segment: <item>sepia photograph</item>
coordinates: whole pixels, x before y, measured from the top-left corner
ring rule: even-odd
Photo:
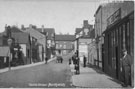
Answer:
[[[134,23],[134,0],[0,0],[0,88],[62,88],[108,88],[112,88],[116,89],[120,88],[134,88]]]

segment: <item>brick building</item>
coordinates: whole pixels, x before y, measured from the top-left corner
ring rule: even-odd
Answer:
[[[43,28],[37,28],[35,29],[45,35],[46,39],[46,43],[45,41],[46,47],[45,48],[46,56],[48,56],[48,58],[52,58],[55,54],[55,29],[53,28],[44,28],[43,24],[42,27]]]
[[[56,52],[56,53],[60,50],[62,55],[66,55],[74,50],[74,44],[75,36],[73,35],[55,35],[55,36],[56,50],[55,48]]]

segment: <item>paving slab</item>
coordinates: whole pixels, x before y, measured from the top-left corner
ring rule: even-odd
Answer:
[[[85,67],[85,68],[80,65],[80,73],[79,75],[75,75],[74,72],[75,72],[74,67],[74,66],[72,63],[70,66],[72,74],[72,82],[73,86],[87,88],[122,88],[121,84],[119,83],[121,82],[116,82],[115,79],[107,75],[101,71],[97,69],[98,70],[92,69],[94,68]]]

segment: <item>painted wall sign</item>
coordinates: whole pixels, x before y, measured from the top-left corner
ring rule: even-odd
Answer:
[[[119,9],[111,15],[107,20],[107,26],[111,25],[112,24],[121,18],[121,9]]]

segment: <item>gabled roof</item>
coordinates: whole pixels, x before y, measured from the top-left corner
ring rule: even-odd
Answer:
[[[84,29],[80,28],[76,28],[76,30],[75,34],[76,34],[82,31]]]
[[[27,33],[31,35],[29,36],[36,38],[37,39],[41,39],[45,37],[45,36],[38,31],[32,28],[28,28],[25,30],[23,31]]]
[[[51,40],[52,36],[52,34],[55,34],[55,29],[53,28],[44,28],[44,32],[42,32],[42,28],[39,28],[35,29],[42,33],[45,34],[45,32],[48,32],[48,38],[46,39]]]
[[[0,56],[5,57],[7,57],[9,52],[9,47],[7,46],[4,46],[0,47]]]
[[[12,33],[12,36],[17,42],[18,43],[26,44],[29,43],[29,34],[25,33]]]
[[[13,26],[12,28],[11,26],[11,31],[12,33],[17,32],[23,32],[17,27]]]
[[[74,41],[75,39],[75,35],[55,35],[55,41]]]

